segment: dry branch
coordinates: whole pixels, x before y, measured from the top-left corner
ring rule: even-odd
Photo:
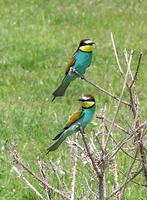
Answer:
[[[107,139],[105,145],[105,149],[107,147],[108,141],[111,133],[112,133],[114,126],[116,118],[118,114],[121,102],[123,96],[127,81],[130,68],[130,65],[128,65],[128,68],[125,76],[123,85],[120,96],[116,110],[115,114],[110,127]]]
[[[120,64],[117,53],[116,46],[114,40],[113,34],[111,31],[111,39],[114,52],[116,60],[118,67],[119,72],[121,75],[123,79],[125,79],[125,75]]]
[[[125,184],[125,186],[139,175],[143,170],[142,168],[140,169],[131,177],[127,180],[127,182],[123,184],[122,183],[122,187],[121,185],[120,188],[116,190],[113,191],[110,195],[106,197],[106,200],[110,199],[112,197],[122,190],[123,186],[124,188],[124,184]]]
[[[134,159],[131,164],[128,170],[128,172],[123,185],[122,189],[120,193],[121,198],[119,199],[123,199],[123,197],[126,187],[127,182],[131,173],[131,171],[135,163],[138,152],[138,150],[137,148]]]
[[[114,123],[114,127],[115,127],[127,134],[130,134],[129,131],[128,131],[124,128],[123,127],[116,123]],[[105,117],[105,121],[111,124],[112,124],[112,121],[106,118]],[[101,119],[103,119],[103,117],[98,115],[97,114],[96,118]]]
[[[112,162],[112,172],[114,176],[114,181],[115,185],[114,188],[116,191],[119,187],[119,183],[118,172],[118,168],[116,156],[114,156],[111,162]],[[114,144],[113,135],[110,136],[112,136],[111,139],[112,143],[112,147],[114,147]],[[120,194],[118,194],[117,199],[120,200]]]
[[[44,167],[44,165],[43,161],[39,159],[38,162],[38,164],[40,172],[41,175],[43,180],[48,183],[48,179],[47,179]],[[47,200],[51,200],[51,192],[45,184],[44,187],[44,188],[46,192],[47,198]]]
[[[44,186],[46,186],[48,189],[57,194],[65,199],[70,200],[69,196],[66,194],[65,194],[57,189],[48,184],[47,182],[38,176],[26,166],[18,155],[17,151],[15,150],[17,149],[13,150],[13,158],[17,165],[21,166],[24,170],[28,172],[31,176]]]
[[[97,176],[97,177],[99,184],[99,199],[101,200],[105,200],[105,195],[104,197],[105,192],[104,185],[104,175],[102,170],[98,169],[94,160],[91,154],[88,146],[84,135],[85,135],[85,133],[82,127],[80,126],[79,125],[80,129],[80,132],[82,136],[83,141],[87,152],[92,164],[94,170]],[[101,165],[102,167],[103,163],[101,160]]]
[[[71,189],[70,200],[74,200],[75,198],[75,190],[76,182],[77,168],[77,161],[78,147],[76,145],[72,145],[71,148],[71,152],[72,156],[71,154],[72,162],[72,176]],[[77,143],[77,138],[76,141]]]
[[[132,82],[130,86],[131,89],[134,84],[137,78],[137,77],[139,70],[141,62],[142,56],[143,55],[141,51],[139,58],[137,68],[135,74],[135,75]]]
[[[130,104],[126,101],[122,99],[120,100],[122,101],[120,101],[119,97],[115,96],[117,95],[112,94],[108,91],[101,87],[96,85],[90,81],[80,74],[75,70],[74,71],[75,75],[76,74],[83,80],[96,88],[97,90],[102,92],[108,96],[109,96],[118,101],[119,101],[121,102],[120,103],[126,104],[124,105],[130,106]]]
[[[12,169],[16,172],[19,177],[19,178],[23,179],[27,186],[41,199],[44,200],[46,199],[44,198],[43,197],[40,193],[41,192],[37,192],[39,191],[27,180],[16,166],[13,166]]]

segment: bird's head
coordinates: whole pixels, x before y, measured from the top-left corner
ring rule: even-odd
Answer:
[[[93,44],[95,44],[92,40],[88,39],[84,39],[83,41],[82,39],[79,45],[79,49],[82,51],[87,52],[92,52],[93,46]]]
[[[85,95],[78,100],[81,101],[82,107],[88,109],[86,108],[90,108],[94,106],[95,104],[95,100],[93,96],[88,94]]]

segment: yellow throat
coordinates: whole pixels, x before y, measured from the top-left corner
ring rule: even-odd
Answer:
[[[82,102],[82,107],[87,108],[92,107],[95,103],[96,102],[92,102],[88,101],[90,102],[86,101],[84,102]]]
[[[91,45],[84,45],[83,47],[82,45],[79,49],[85,52],[91,52],[93,48],[93,46]]]

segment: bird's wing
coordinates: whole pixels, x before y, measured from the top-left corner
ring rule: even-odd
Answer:
[[[69,118],[66,124],[65,129],[71,126],[71,125],[82,117],[84,113],[83,114],[82,109],[81,109],[77,111],[72,114]]]
[[[59,139],[62,134],[64,131],[65,130],[69,128],[73,123],[77,121],[82,117],[83,117],[84,113],[83,114],[82,108],[72,114],[69,118],[66,124],[66,125],[62,131],[63,132],[61,132],[52,139],[55,140]]]
[[[74,64],[76,61],[76,57],[77,49],[70,59],[67,65],[65,73],[66,75],[70,69]]]

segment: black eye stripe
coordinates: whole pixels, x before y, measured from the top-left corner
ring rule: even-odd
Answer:
[[[94,100],[88,99],[84,100],[83,98],[82,102],[96,102]]]
[[[83,43],[79,46],[83,46],[92,45],[92,43],[86,44],[87,43]]]

